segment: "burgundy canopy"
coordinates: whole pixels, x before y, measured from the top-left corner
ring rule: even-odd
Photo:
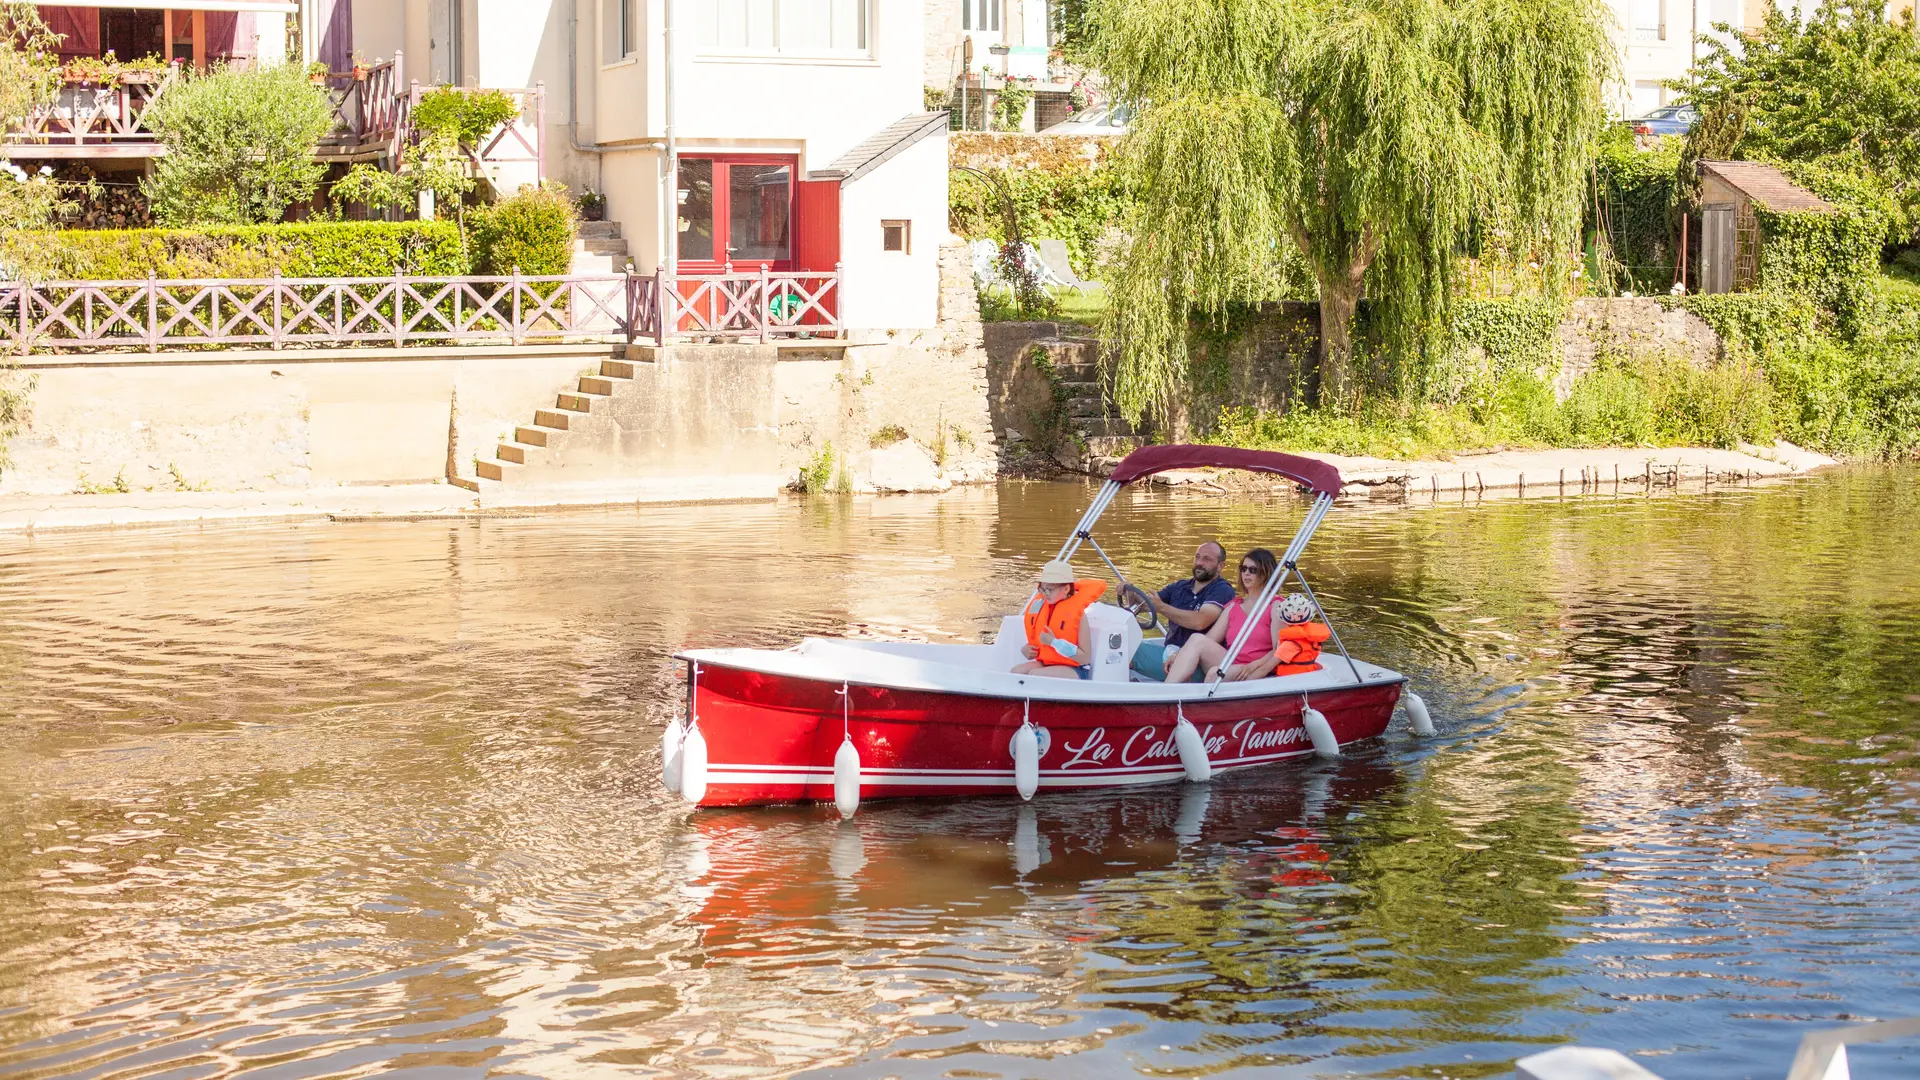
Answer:
[[[1337,495],[1342,483],[1337,469],[1324,461],[1280,452],[1247,450],[1208,445],[1176,444],[1143,447],[1131,453],[1114,468],[1108,479],[1123,485],[1145,476],[1174,469],[1193,468],[1227,468],[1281,475],[1299,482],[1318,494]]]

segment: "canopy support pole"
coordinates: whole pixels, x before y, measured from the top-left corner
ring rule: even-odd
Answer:
[[[1329,630],[1335,644],[1342,656],[1348,664],[1357,686],[1363,685],[1364,681],[1355,663],[1345,647],[1336,628],[1302,572],[1295,567],[1294,572],[1315,610]]]

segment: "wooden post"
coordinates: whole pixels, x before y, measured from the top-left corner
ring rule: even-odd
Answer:
[[[520,269],[517,264],[513,265],[510,277],[510,288],[512,292],[512,338],[513,344],[518,345],[522,343],[520,278]]]
[[[282,302],[281,271],[276,266],[273,276],[273,282],[271,286],[273,293],[273,320],[271,342],[271,348],[276,351],[281,348],[283,331],[282,322],[283,317]]]
[[[401,270],[397,265],[393,277],[394,291],[393,296],[394,300],[392,317],[393,321],[394,344],[396,348],[403,346],[403,328],[404,324],[403,307],[403,300],[404,288]]]
[[[655,338],[657,347],[663,347],[667,339],[668,328],[672,319],[671,279],[666,275],[664,263],[656,265],[655,278],[655,305],[656,311]]]
[[[1559,491],[1561,495],[1564,495],[1565,483],[1565,471],[1563,467],[1559,471]]]
[[[771,306],[769,264],[763,261],[760,266],[759,295],[759,340],[763,344],[769,341],[769,325],[772,317]]]
[[[148,328],[148,345],[150,353],[157,352],[159,337],[157,310],[157,281],[155,273],[150,269],[147,284]],[[25,297],[25,287],[23,282],[23,302]],[[25,329],[25,322],[23,318],[23,332]]]
[[[1518,473],[1518,492],[1521,497],[1525,497],[1525,480],[1524,473]]]

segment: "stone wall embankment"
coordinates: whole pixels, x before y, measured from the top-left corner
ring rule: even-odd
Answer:
[[[0,494],[54,495],[101,490],[267,492],[457,481],[488,497],[487,463],[519,504],[591,501],[597,492],[616,502],[650,490],[664,497],[774,496],[830,445],[851,490],[932,488],[993,477],[998,455],[987,402],[987,358],[964,245],[942,251],[941,316],[937,328],[857,332],[844,341],[674,345],[662,350],[613,344],[30,355],[21,359],[19,376],[31,383],[25,423],[8,444],[14,464],[0,475]],[[554,415],[557,399],[583,400],[585,384],[609,387],[567,431],[541,431],[536,411]],[[529,429],[544,442],[514,446],[517,431]],[[906,435],[883,449],[876,476],[875,445]],[[605,377],[609,360],[624,374]]]

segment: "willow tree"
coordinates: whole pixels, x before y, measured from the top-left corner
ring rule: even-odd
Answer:
[[[1174,400],[1187,369],[1187,334],[1194,318],[1222,319],[1229,304],[1268,297],[1279,265],[1290,260],[1316,284],[1320,303],[1319,398],[1324,403],[1349,401],[1353,393],[1352,318],[1364,296],[1390,351],[1403,350],[1444,322],[1458,257],[1474,237],[1505,237],[1522,247],[1574,246],[1591,142],[1604,118],[1602,87],[1613,69],[1612,17],[1601,0],[1087,0],[1089,46],[1117,99],[1135,104],[1134,126],[1121,154],[1136,200],[1127,231],[1130,247],[1113,282],[1108,334],[1121,345],[1116,397],[1130,415]]]

